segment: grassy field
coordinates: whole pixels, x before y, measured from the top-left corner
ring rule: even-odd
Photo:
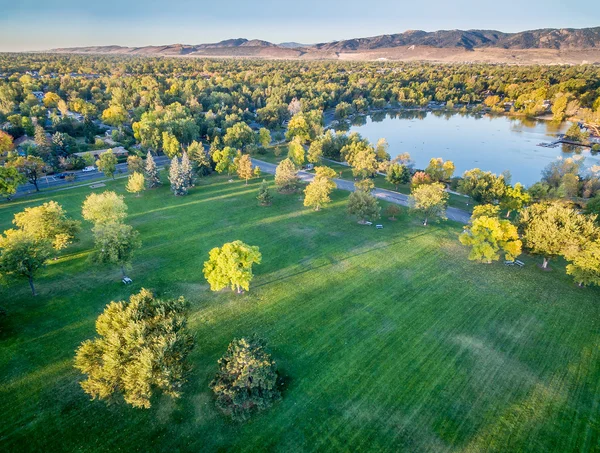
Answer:
[[[5,451],[375,451],[499,451],[591,451],[600,449],[600,317],[600,289],[577,289],[557,262],[553,272],[541,272],[529,256],[523,269],[471,263],[456,238],[461,226],[446,223],[425,228],[405,213],[397,223],[384,220],[384,230],[358,225],[344,213],[347,193],[336,192],[331,207],[317,213],[303,208],[300,195],[276,195],[272,207],[256,206],[257,181],[228,183],[225,177],[209,177],[185,197],[175,198],[166,187],[144,193],[140,199],[126,193],[130,221],[140,232],[143,245],[134,261],[132,286],[121,285],[117,268],[90,266],[86,260],[92,243],[88,224],[80,241],[43,271],[37,281],[39,297],[31,298],[26,281],[0,288],[0,301],[10,315],[2,320],[0,338],[0,450]],[[181,400],[157,397],[148,411],[90,401],[77,384],[81,377],[73,367],[74,352],[80,342],[95,335],[94,321],[108,302],[125,298],[143,286],[166,297],[183,295],[191,302],[190,324],[198,343],[191,357],[194,369]],[[254,333],[266,338],[286,384],[281,402],[243,425],[230,422],[216,410],[208,384],[232,338]],[[264,257],[249,293],[210,292],[200,270],[210,248],[237,239],[259,246]],[[15,212],[54,198],[76,217],[89,188],[78,188],[0,204],[0,228],[7,229]],[[107,188],[123,193],[124,180],[107,183]]]

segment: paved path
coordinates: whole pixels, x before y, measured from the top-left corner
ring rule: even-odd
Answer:
[[[371,193],[376,197],[385,201],[405,206],[408,206],[408,195],[384,189],[376,188]],[[464,224],[468,223],[471,217],[470,213],[460,209],[452,207],[448,207],[446,213],[448,219]],[[276,165],[271,163],[252,158],[253,165],[260,167],[262,171],[271,174],[275,174]],[[340,179],[334,179],[338,189],[349,191],[355,191],[354,183],[351,181]],[[298,175],[301,181],[309,182],[313,180],[314,174],[299,170]]]

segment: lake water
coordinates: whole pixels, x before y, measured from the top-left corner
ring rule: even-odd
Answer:
[[[502,116],[450,114],[439,112],[412,111],[388,114],[375,114],[369,117],[355,118],[349,131],[358,132],[374,144],[380,138],[386,138],[390,146],[389,153],[393,157],[405,152],[409,153],[416,164],[415,168],[424,169],[432,156],[454,161],[456,168],[455,175],[462,175],[464,171],[475,168],[493,172],[498,174],[506,170],[510,171],[513,183],[519,182],[528,186],[540,180],[542,169],[558,157],[571,157],[577,154],[585,155],[585,168],[600,164],[600,155],[592,156],[589,148],[576,148],[564,145],[553,148],[539,147],[537,143],[553,141],[558,133],[564,133],[570,124],[558,124],[548,121],[537,121],[518,119]]]

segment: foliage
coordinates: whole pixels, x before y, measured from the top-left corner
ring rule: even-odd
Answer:
[[[550,258],[566,254],[571,250],[579,247],[584,241],[593,240],[598,233],[593,218],[578,213],[568,205],[555,201],[556,202],[536,203],[522,210],[519,219],[523,242],[530,253],[540,255],[544,257],[542,268],[546,269]]]
[[[503,252],[506,260],[513,260],[521,254],[522,243],[519,239],[517,228],[507,220],[501,220],[496,217],[490,216],[478,216],[472,218],[470,225],[466,226],[463,233],[459,237],[460,242],[464,245],[472,247],[468,259],[485,263],[490,263],[499,259],[501,250]]]
[[[445,220],[446,216],[445,212],[446,210],[448,195],[443,184],[439,183],[433,183],[431,184],[424,184],[412,189],[409,199],[409,205],[412,210],[418,212],[424,216],[424,225],[427,225],[429,218],[434,217]]]
[[[223,138],[223,143],[227,146],[238,149],[245,149],[246,146],[255,142],[255,135],[251,128],[247,124],[243,122],[238,122],[231,127],[227,129],[227,130]]]
[[[185,184],[188,189],[194,185],[194,178],[192,166],[187,152],[183,151],[179,168],[181,175],[182,179],[184,180]]]
[[[520,211],[523,206],[531,202],[531,197],[520,183],[517,183],[513,186],[507,185],[505,192],[500,202],[500,208],[506,210],[507,212],[506,216],[509,217],[512,211]]]
[[[275,183],[277,188],[280,192],[291,192],[295,191],[299,183],[299,179],[297,175],[297,171],[295,165],[288,157],[279,163],[276,169],[275,179]]]
[[[212,158],[216,165],[215,169],[219,173],[228,172],[226,173],[231,174],[235,168],[234,164],[234,160],[237,154],[235,149],[227,146],[220,150],[213,151]]]
[[[600,286],[600,239],[584,241],[576,251],[571,251],[567,252],[566,257],[570,262],[566,267],[567,274],[572,275],[574,279],[580,286],[589,285],[593,285]]]
[[[179,160],[176,155],[172,160],[169,169],[169,178],[171,189],[174,195],[178,196],[187,195],[189,187],[188,184],[188,178],[183,174],[181,166]]]
[[[29,282],[33,297],[36,293],[34,282],[34,277],[41,267],[43,267],[52,254],[52,245],[50,241],[46,239],[38,239],[28,232],[21,229],[9,229],[0,236],[0,277],[21,277],[26,278]]]
[[[126,110],[123,106],[119,105],[110,106],[102,112],[102,121],[107,124],[113,126],[121,126],[128,121],[128,114]]]
[[[27,180],[25,178],[16,168],[7,166],[0,166],[0,196],[5,197],[10,200],[17,190],[19,185],[25,182]]]
[[[130,268],[134,253],[141,245],[139,238],[139,233],[129,225],[117,222],[95,224],[92,230],[94,235],[95,248],[91,256],[92,261],[99,264],[114,264],[120,266],[123,276],[125,276],[125,269]]]
[[[260,128],[258,135],[258,140],[261,145],[261,146],[266,147],[270,145],[272,138],[271,140],[271,135],[269,130],[265,128]]]
[[[398,190],[398,186],[402,184],[407,184],[410,180],[411,176],[409,168],[402,164],[398,163],[391,163],[387,169],[386,180],[390,183],[396,186],[396,190]]]
[[[33,156],[28,156],[26,157],[20,156],[15,159],[7,163],[6,166],[16,168],[30,183],[34,185],[37,191],[39,191],[38,180],[44,173],[46,169],[46,165],[41,158]]]
[[[270,194],[268,184],[266,180],[263,180],[259,188],[259,193],[258,191],[257,199],[262,206],[267,206],[271,204],[272,200],[272,195]]]
[[[181,146],[179,141],[173,133],[169,131],[162,131],[162,149],[166,156],[172,159],[180,155],[181,151]]]
[[[304,206],[309,207],[314,207],[314,211],[319,211],[321,207],[329,203],[332,190],[335,189],[336,185],[332,179],[336,176],[336,172],[330,168],[325,166],[315,167],[315,176],[312,182],[304,190],[305,195],[304,202]]]
[[[12,151],[14,147],[13,142],[13,137],[7,133],[1,130],[0,131],[0,156],[7,152]]]
[[[411,189],[414,189],[422,185],[427,185],[432,183],[431,177],[427,174],[426,173],[421,171],[416,171],[412,177],[411,182]]]
[[[248,185],[248,180],[252,178],[253,174],[251,157],[247,154],[239,154],[236,158],[234,162],[239,179],[245,180],[245,184]]]
[[[224,288],[229,287],[241,294],[242,290],[248,291],[250,283],[253,277],[252,268],[253,264],[260,264],[262,257],[258,247],[254,246],[250,246],[238,240],[236,241],[224,244],[221,248],[217,247],[212,249],[209,253],[209,260],[204,263],[203,273],[210,285],[212,291],[219,291]]]
[[[455,166],[452,161],[445,161],[441,158],[432,158],[429,163],[428,167],[425,169],[425,173],[431,177],[432,181],[436,182],[449,180],[454,175]]]
[[[348,214],[357,217],[359,223],[364,223],[368,220],[375,220],[379,218],[381,209],[376,198],[369,193],[361,190],[356,190],[349,195],[347,207]]]
[[[498,217],[501,208],[497,205],[487,204],[481,205],[475,205],[473,209],[471,218],[473,219],[484,216],[487,217]]]
[[[476,201],[480,203],[492,203],[501,200],[505,193],[506,189],[506,184],[502,175],[498,176],[490,172],[485,172],[477,168],[464,172],[463,178],[459,185],[459,191],[470,196]]]
[[[400,207],[395,204],[392,204],[388,205],[385,211],[387,217],[391,220],[396,220],[399,215],[400,215],[402,211],[401,211]]]
[[[96,225],[105,223],[120,222],[124,220],[127,215],[127,207],[122,196],[118,195],[114,192],[110,191],[106,191],[99,194],[93,193],[88,196],[85,200],[82,207],[82,215],[84,219]]]
[[[281,395],[278,389],[278,378],[276,364],[266,349],[266,343],[255,337],[236,339],[229,344],[226,354],[218,361],[219,369],[215,377],[210,383],[210,387],[216,395],[217,406],[226,414],[234,419],[243,420],[249,417],[251,413],[269,408]]]
[[[99,171],[103,172],[106,176],[111,177],[114,179],[114,175],[116,170],[116,166],[118,161],[117,158],[111,149],[101,153],[97,163],[97,167]]]
[[[135,172],[129,176],[127,186],[126,184],[126,189],[128,192],[136,194],[139,198],[141,192],[145,190],[145,178],[143,174],[139,172]]]
[[[309,149],[307,155],[307,161],[313,164],[316,164],[320,162],[323,156],[323,144],[322,140],[318,139],[310,143]]]
[[[295,165],[299,167],[303,165],[305,161],[305,151],[303,146],[299,138],[295,137],[289,144],[288,149],[288,157]]]
[[[132,174],[137,172],[138,173],[143,173],[144,169],[144,163],[142,158],[136,155],[129,155],[127,159],[127,162],[128,172]]]
[[[75,367],[87,377],[80,383],[84,391],[94,399],[116,401],[121,395],[125,402],[137,408],[151,408],[151,400],[155,393],[160,392],[174,398],[180,397],[182,388],[190,368],[187,358],[194,345],[193,337],[187,332],[186,305],[183,297],[173,300],[164,300],[156,298],[150,291],[142,288],[139,293],[131,295],[128,301],[110,302],[96,321],[96,331],[98,335],[95,339],[84,341],[77,350],[75,358]]]
[[[80,222],[68,218],[64,209],[56,201],[48,201],[39,206],[26,208],[23,212],[15,214],[13,222],[18,228],[31,235],[35,240],[49,240],[55,250],[60,250],[67,247],[74,239],[80,228]]]

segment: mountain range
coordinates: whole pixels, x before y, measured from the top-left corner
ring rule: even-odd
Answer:
[[[288,59],[324,59],[369,60],[379,59],[404,60],[477,61],[527,63],[579,63],[583,61],[591,63],[600,62],[600,27],[580,29],[543,29],[509,33],[492,30],[443,30],[431,32],[412,30],[402,33],[321,43],[310,45],[292,42],[276,44],[263,40],[238,38],[213,43],[192,45],[178,44],[159,46],[130,47],[116,46],[100,46],[53,49],[49,52],[75,53],[123,54],[167,56],[229,57]]]

